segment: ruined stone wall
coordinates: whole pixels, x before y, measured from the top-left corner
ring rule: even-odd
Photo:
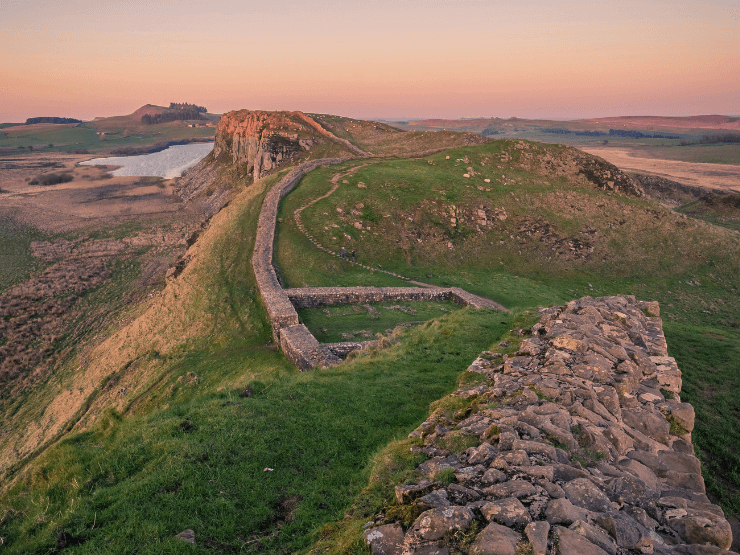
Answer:
[[[339,364],[350,350],[362,348],[367,344],[360,343],[337,346],[321,346],[306,327],[300,324],[294,305],[304,307],[360,302],[411,300],[442,300],[449,299],[466,306],[504,310],[502,306],[489,300],[471,294],[459,288],[409,288],[347,287],[304,288],[284,290],[279,282],[272,263],[275,228],[280,199],[295,187],[303,176],[319,166],[341,163],[344,159],[332,158],[309,161],[295,168],[270,190],[266,196],[259,217],[252,263],[258,287],[273,329],[273,337],[288,358],[303,371],[316,366],[328,366]]]
[[[387,508],[365,527],[364,536],[374,553],[383,555],[460,552],[474,554],[624,555],[638,553],[709,555],[726,553],[732,542],[731,528],[721,509],[707,498],[699,460],[695,456],[691,437],[695,413],[690,404],[681,402],[681,372],[667,350],[657,303],[640,302],[629,296],[588,298],[540,311],[540,321],[527,331],[516,353],[484,352],[467,370],[486,376],[482,385],[461,389],[451,395],[468,408],[445,410],[445,402],[411,434],[419,443],[411,448],[429,457],[417,468],[419,479],[396,486],[396,506]],[[419,515],[405,530],[393,515]]]
[[[269,316],[273,329],[273,338],[279,343],[279,330],[284,327],[298,324],[298,315],[279,282],[272,264],[274,237],[279,202],[282,197],[295,187],[302,177],[308,172],[320,166],[340,163],[344,159],[336,158],[309,161],[295,168],[270,190],[266,196],[259,217],[253,257],[253,267],[258,287]]]
[[[441,301],[450,300],[464,306],[470,306],[476,308],[488,308],[500,310],[501,306],[487,299],[470,294],[459,288],[451,288],[431,287],[427,288],[415,287],[323,287],[287,289],[285,292],[293,305],[299,308],[308,308],[327,305],[409,300],[418,301]]]

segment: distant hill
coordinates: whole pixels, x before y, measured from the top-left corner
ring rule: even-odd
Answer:
[[[195,140],[205,140],[213,138],[220,115],[205,113],[205,107],[192,104],[173,103],[168,107],[147,104],[129,114],[109,117],[100,117],[84,122],[76,119],[51,117],[31,118],[25,123],[0,125],[0,155],[13,155],[25,152],[31,147],[35,150],[42,149],[47,152],[105,153],[123,149],[127,152],[149,152],[163,144],[181,144]],[[142,118],[151,118],[148,123],[142,122]]]
[[[608,133],[610,129],[646,131],[681,134],[701,134],[709,130],[740,131],[740,118],[720,115],[698,115],[681,117],[645,116],[625,116],[570,120],[524,119],[515,117],[505,118],[428,119],[393,123],[399,127],[408,130],[414,129],[466,131],[495,135],[507,133],[533,131],[550,128],[559,128],[575,131],[599,131]]]

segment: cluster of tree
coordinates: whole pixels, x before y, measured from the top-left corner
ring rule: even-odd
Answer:
[[[665,133],[644,133],[639,131],[633,130],[625,130],[609,129],[609,136],[625,137],[632,138],[650,138],[673,139],[679,139],[680,135]]]
[[[207,108],[202,106],[198,106],[194,104],[184,103],[173,103],[171,102],[169,106],[170,109],[183,110],[192,110],[194,109],[200,113],[207,113]]]
[[[168,112],[152,115],[146,114],[141,117],[141,122],[147,125],[164,123],[185,120],[199,120],[208,119],[201,115],[207,112],[206,107],[196,105],[187,103],[170,103]]]
[[[490,136],[494,135],[503,134],[504,132],[498,129],[490,127],[489,127],[485,129],[479,134],[486,136]]]
[[[736,133],[726,133],[724,134],[718,133],[716,134],[707,134],[703,135],[700,141],[701,144],[730,143],[740,143],[740,134]]]
[[[567,129],[565,128],[553,127],[551,128],[542,128],[542,131],[546,133],[559,134],[574,134],[578,136],[583,136],[596,137],[607,136],[607,132],[597,131],[591,131],[587,130],[581,131]]]
[[[82,120],[70,118],[58,117],[34,117],[32,118],[28,118],[25,123],[27,125],[41,123],[66,124],[77,123],[82,123]]]
[[[152,115],[146,114],[141,117],[141,122],[146,125],[157,124],[185,120],[200,120],[207,119],[202,114],[196,110],[176,110],[174,111],[166,112]]]

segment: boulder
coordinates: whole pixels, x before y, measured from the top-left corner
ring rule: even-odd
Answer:
[[[578,520],[568,528],[579,534],[595,545],[599,547],[611,555],[617,555],[618,551],[618,547],[614,539],[599,527],[588,524],[582,520]]]
[[[563,485],[567,499],[576,506],[595,512],[610,512],[614,510],[611,502],[607,496],[588,479],[584,478],[578,478]]]
[[[403,547],[404,535],[403,529],[399,523],[394,523],[368,529],[363,532],[365,542],[371,549],[374,555],[400,555]]]
[[[566,498],[555,499],[549,502],[545,511],[546,520],[551,524],[562,524],[569,525],[579,520],[586,520],[589,515],[588,511],[574,505]]]
[[[661,414],[641,409],[623,409],[622,414],[624,423],[643,434],[657,441],[662,442],[666,441],[670,433],[670,425],[667,421]]]
[[[490,523],[478,535],[472,544],[469,551],[470,555],[515,555],[517,545],[521,539],[521,535],[517,532],[506,527],[495,523]]]
[[[556,525],[553,533],[556,540],[558,548],[557,555],[609,555],[606,551],[595,545],[576,532]]]
[[[448,532],[459,530],[467,530],[474,517],[473,513],[468,507],[454,506],[429,509],[420,515],[409,529],[407,536],[407,540],[416,541],[432,541],[441,539]]]
[[[528,540],[530,541],[534,555],[546,555],[550,525],[547,521],[539,521],[535,522],[530,522],[525,528],[525,534]]]
[[[537,491],[536,487],[529,482],[522,480],[511,480],[504,483],[497,484],[486,488],[482,491],[487,495],[497,498],[502,498],[511,497],[520,498],[535,494]]]
[[[528,509],[517,499],[512,497],[487,503],[480,508],[481,512],[486,519],[490,522],[496,522],[510,527],[516,525],[523,526],[532,521]]]

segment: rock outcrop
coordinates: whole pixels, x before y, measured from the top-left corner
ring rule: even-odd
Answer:
[[[350,156],[365,156],[366,153],[345,139],[341,139],[324,129],[313,119],[300,112],[274,112],[241,110],[226,114],[220,119],[215,137],[214,154],[217,159],[226,156],[232,163],[244,167],[247,173],[256,181],[287,162],[296,161],[304,153],[316,145],[329,141],[335,143]]]
[[[668,356],[657,303],[641,302],[630,296],[596,298],[586,297],[563,306],[540,310],[540,321],[527,331],[516,353],[484,352],[467,370],[486,376],[483,384],[456,391],[430,418],[409,435],[419,442],[411,449],[429,456],[417,469],[417,479],[396,487],[396,510],[387,509],[363,532],[374,553],[407,555],[425,553],[513,554],[518,553],[600,555],[643,553],[702,555],[727,552],[732,540],[731,528],[720,508],[709,501],[691,440],[694,418],[693,408],[680,400],[681,374],[673,358]],[[405,531],[387,515],[419,514]]]

